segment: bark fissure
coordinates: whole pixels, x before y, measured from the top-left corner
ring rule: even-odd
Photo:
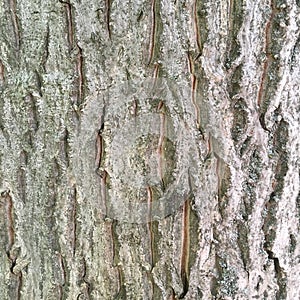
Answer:
[[[71,220],[71,242],[72,256],[75,257],[76,246],[77,240],[77,218],[77,188],[74,186],[72,190],[72,195],[71,199],[72,201]]]
[[[15,42],[16,52],[17,52],[17,54],[20,49],[21,40],[20,27],[20,22],[17,15],[17,1],[15,0],[9,0],[9,5],[11,17],[12,22],[13,26],[14,34],[15,38]]]
[[[206,5],[206,1],[200,0],[195,0],[193,4],[193,22],[194,26],[196,43],[198,52],[195,61],[199,59],[202,54],[203,48],[205,43],[207,39],[209,29],[208,28]]]
[[[67,27],[67,39],[70,52],[73,48],[74,42],[74,33],[73,18],[72,7],[69,1],[58,0],[65,6],[66,17]]]
[[[77,44],[78,52],[77,56],[77,60],[76,65],[77,65],[78,83],[78,92],[77,103],[77,107],[79,107],[83,104],[84,94],[84,81],[83,62],[83,51],[81,47]]]
[[[266,24],[265,32],[264,51],[266,55],[265,62],[264,60],[262,74],[259,88],[258,93],[257,101],[257,105],[260,107],[264,98],[264,96],[266,85],[267,76],[268,68],[272,61],[273,60],[272,55],[270,52],[271,37],[272,23],[275,16],[276,10],[274,0],[270,0],[270,6],[271,12],[270,17]]]
[[[110,13],[111,7],[111,0],[105,0],[105,19],[107,30],[108,36],[110,40],[111,38],[111,30],[110,21],[111,23],[110,17],[111,11]]]
[[[182,225],[181,244],[181,248],[180,269],[180,273],[183,287],[183,291],[179,297],[179,299],[184,299],[184,298],[187,293],[189,289],[189,273],[190,269],[189,269],[190,247],[190,199],[187,199],[184,203],[183,207],[182,220]]]
[[[271,11],[269,19],[266,24],[265,30],[264,55],[265,55],[260,83],[259,87],[257,100],[257,104],[259,108],[260,115],[259,120],[263,129],[269,131],[265,123],[265,115],[267,110],[276,91],[278,84],[280,81],[279,70],[281,61],[280,55],[281,47],[281,43],[286,32],[286,25],[285,23],[287,18],[285,6],[280,5],[274,0],[270,0],[270,7]]]
[[[165,167],[163,163],[164,161],[164,147],[163,147],[165,139],[165,132],[166,124],[165,109],[163,100],[161,100],[158,105],[157,109],[160,114],[160,131],[158,143],[156,153],[157,151],[158,168],[157,170],[161,185],[163,190],[165,190],[166,184],[164,181],[164,171]]]
[[[229,36],[227,48],[228,48],[227,52],[228,54],[225,61],[225,65],[226,69],[230,69],[232,66],[235,60],[239,57],[240,53],[240,45],[238,41],[238,34],[241,27],[242,26],[244,10],[243,12],[243,2],[240,0],[230,0],[229,7],[228,23],[229,22],[228,28],[228,32]]]
[[[151,27],[150,38],[148,54],[148,66],[155,62],[156,56],[158,55],[159,49],[158,50],[160,34],[159,30],[160,14],[159,15],[160,5],[159,0],[151,0]]]
[[[11,256],[11,252],[15,239],[14,219],[13,214],[13,204],[11,195],[9,190],[8,190],[1,193],[1,197],[3,198],[5,203],[6,219],[7,242],[6,248],[6,252],[8,257],[11,261],[11,262],[13,266],[15,264],[16,257]],[[12,265],[11,269],[11,270],[14,269]]]
[[[25,203],[26,203],[26,196],[27,198],[26,191],[26,168],[28,161],[28,156],[27,152],[23,150],[20,155],[20,166],[17,173],[18,183],[19,196],[22,202]]]
[[[42,56],[41,62],[41,66],[44,72],[48,71],[47,70],[46,66],[48,61],[49,55],[49,51],[50,35],[50,31],[49,24],[47,24],[46,30],[44,36],[44,41],[43,39],[44,44]]]
[[[100,130],[99,128],[98,134],[97,132],[95,147],[96,147],[95,151],[96,155],[95,160],[95,167],[96,172],[100,169],[102,160],[103,152],[103,138],[102,136],[103,126]],[[103,125],[104,127],[104,124]]]
[[[200,112],[199,105],[198,107],[196,96],[197,98],[197,83],[198,83],[196,75],[194,73],[194,66],[192,58],[190,53],[188,51],[188,67],[191,78],[191,101],[194,108],[195,117],[196,121],[196,125],[199,131],[200,130],[201,124],[200,116]]]
[[[149,262],[151,267],[151,271],[153,269],[155,261],[154,252],[154,238],[152,218],[152,207],[153,195],[151,187],[148,186],[147,189],[147,193],[148,211],[148,217],[149,219],[148,224],[149,240],[149,244],[150,260]]]
[[[269,260],[273,261],[274,265],[274,267],[275,275],[278,287],[278,291],[276,293],[276,300],[286,299],[287,295],[286,284],[286,273],[285,273],[283,268],[280,267],[279,260],[277,257],[275,257],[273,252],[271,251],[267,251],[268,257]]]
[[[5,81],[5,70],[4,65],[1,59],[0,60],[0,84],[3,85]]]

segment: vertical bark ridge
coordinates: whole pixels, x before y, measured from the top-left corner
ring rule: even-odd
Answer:
[[[298,159],[299,95],[299,44],[298,29],[299,1],[256,0],[178,1],[141,0],[71,1],[17,1],[9,0],[0,5],[0,106],[0,192],[11,190],[12,205],[1,199],[0,222],[5,230],[1,233],[0,294],[1,299],[130,299],[218,299],[279,298],[297,299],[299,288],[297,284],[299,247],[297,240],[300,210]],[[97,105],[103,105],[103,95],[113,84],[120,85],[131,79],[143,80],[148,75],[158,82],[159,77],[165,77],[188,89],[174,102],[179,117],[185,118],[185,111],[196,117],[187,121],[190,128],[199,127],[206,139],[195,142],[201,158],[193,168],[193,201],[163,220],[146,222],[140,225],[103,218],[98,200],[92,193],[109,187],[114,175],[98,171],[98,186],[90,186],[91,196],[86,197],[78,179],[86,174],[74,175],[78,164],[88,164],[87,156],[77,157],[76,147],[83,146],[76,138],[78,127],[82,126],[85,104],[97,97]],[[110,154],[106,143],[90,129],[94,145],[84,153],[95,154],[93,165],[98,169]],[[157,191],[144,189],[145,201],[151,215]],[[140,114],[138,97],[132,100],[130,120]],[[156,150],[163,153],[167,135],[165,131]],[[167,151],[159,156],[161,161],[172,156],[172,149]],[[163,114],[164,106],[161,102],[155,113]],[[174,120],[167,106],[166,119]],[[126,101],[120,96],[120,107]]]

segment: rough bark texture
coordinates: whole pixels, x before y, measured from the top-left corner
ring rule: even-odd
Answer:
[[[163,0],[95,0],[37,1],[3,0],[0,4],[0,185],[1,191],[0,214],[0,299],[261,299],[300,299],[299,277],[300,273],[299,219],[300,215],[299,153],[300,45],[299,40],[300,4],[298,0],[210,0],[171,1]],[[78,177],[74,175],[78,159],[76,155],[79,145],[77,137],[87,103],[114,84],[156,76],[168,78],[190,87],[190,94],[183,102],[183,107],[193,107],[194,125],[202,133],[198,143],[200,155],[194,194],[168,218],[143,224],[132,224],[104,218],[95,205],[79,192]]]

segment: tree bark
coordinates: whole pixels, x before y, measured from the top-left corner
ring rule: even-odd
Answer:
[[[276,299],[300,299],[300,288],[298,282],[300,269],[299,222],[300,212],[299,149],[300,47],[299,40],[300,4],[298,0],[241,1],[163,0],[104,0],[29,1],[8,0],[0,2],[0,193],[0,221],[2,229],[0,235],[0,299]],[[173,82],[182,91],[177,110],[176,102],[154,102],[158,122],[172,123],[178,129],[177,117],[182,119],[196,146],[189,181],[192,193],[172,207],[171,213],[158,219],[152,218],[137,223],[106,215],[95,194],[117,190],[119,181],[109,170],[109,162],[113,162],[111,146],[116,133],[107,129],[108,117],[103,124],[99,120],[110,110],[105,101],[106,93],[131,81],[133,89],[149,79]],[[176,138],[166,144],[165,163],[169,167],[177,164],[183,168],[186,164],[177,151]],[[156,153],[162,146],[163,135],[158,134],[144,150]],[[146,201],[155,201],[155,188],[147,187],[144,191]],[[168,177],[160,176],[165,188],[175,180],[168,172]],[[140,99],[132,99],[132,108],[139,117]],[[132,192],[125,184],[124,203],[132,198]],[[145,157],[138,147],[130,155]],[[119,94],[120,108],[129,102]],[[95,156],[99,173],[93,172]],[[131,117],[124,112],[123,118],[129,122]],[[101,123],[106,133],[102,136]]]

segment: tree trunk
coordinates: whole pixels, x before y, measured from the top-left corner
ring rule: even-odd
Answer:
[[[300,299],[299,275],[300,271],[299,220],[300,213],[299,172],[299,109],[300,59],[299,28],[300,4],[298,0],[213,1],[191,0],[105,0],[28,1],[9,0],[0,2],[0,152],[1,226],[0,299],[289,299]]]

